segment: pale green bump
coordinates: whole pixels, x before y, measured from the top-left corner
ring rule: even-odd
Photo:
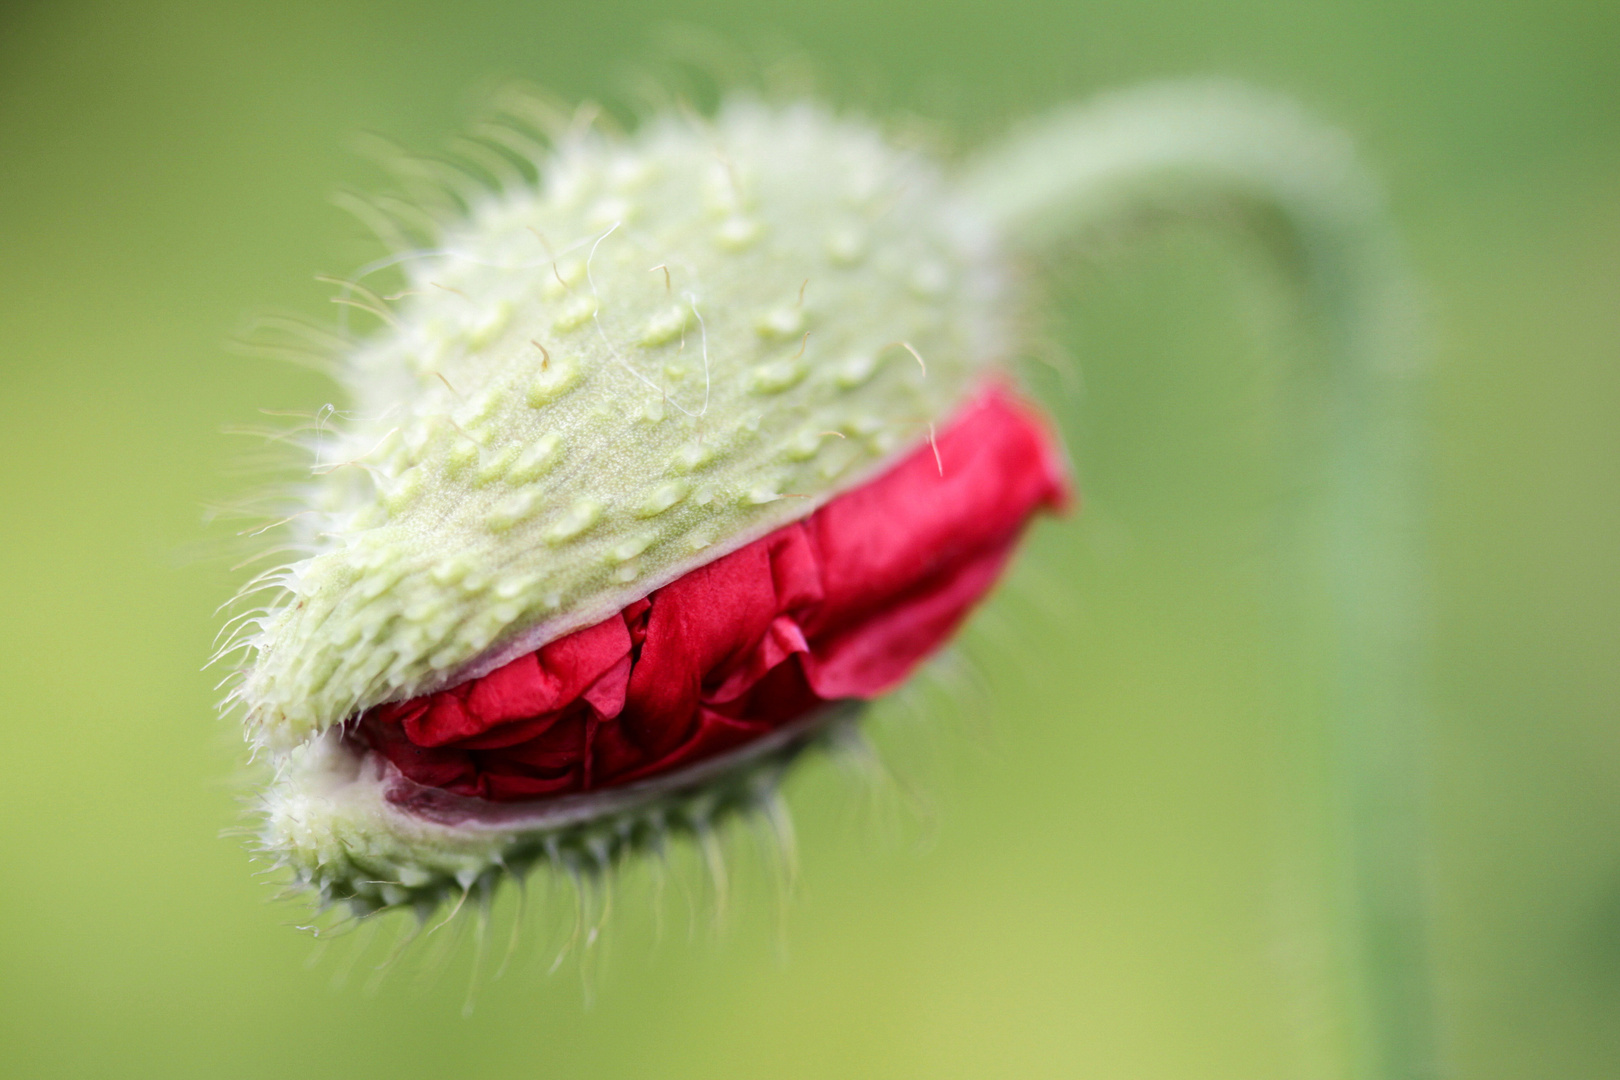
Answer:
[[[498,627],[490,623],[485,610],[462,626],[457,633],[456,641],[460,644],[462,652],[467,655],[475,654],[487,647],[497,631]]]
[[[720,455],[713,441],[707,441],[687,444],[679,449],[671,460],[669,469],[681,473],[688,473],[696,471],[714,462]]]
[[[506,396],[501,387],[492,387],[480,393],[473,403],[471,411],[467,418],[466,426],[482,425],[495,418],[500,411]]]
[[[810,369],[808,363],[803,357],[790,357],[758,365],[750,372],[750,387],[757,394],[779,394],[796,386],[804,379]]]
[[[473,481],[476,486],[486,486],[506,476],[516,463],[523,448],[517,445],[509,445],[496,454],[488,455],[475,472]]]
[[[652,315],[645,324],[638,342],[646,348],[667,344],[676,340],[684,335],[691,321],[692,315],[690,307],[684,304],[674,304]]]
[[[436,584],[443,586],[451,586],[462,582],[473,570],[475,566],[474,558],[471,553],[463,552],[440,560],[429,571],[429,575]]]
[[[502,601],[510,601],[522,597],[534,584],[533,577],[518,575],[509,575],[499,581],[491,591],[493,596]]]
[[[469,329],[467,336],[469,347],[476,349],[482,349],[494,342],[504,331],[510,323],[514,310],[513,305],[508,301],[502,300],[495,305]]]
[[[658,539],[659,534],[650,532],[634,536],[614,546],[609,553],[611,559],[615,562],[622,563],[627,562],[641,554]]]
[[[463,436],[459,441],[452,446],[446,456],[446,469],[452,477],[462,473],[479,461],[481,450],[478,444]]]
[[[867,441],[873,452],[878,455],[885,455],[897,449],[903,442],[901,433],[891,428],[887,428],[869,435]]]
[[[776,484],[753,484],[739,495],[739,502],[747,506],[760,506],[776,502],[782,499],[783,495],[776,490]]]
[[[414,889],[423,887],[429,884],[432,879],[431,873],[419,867],[409,863],[402,863],[389,867],[395,878],[403,887]]]
[[[486,526],[491,532],[502,533],[530,517],[537,510],[538,494],[533,491],[523,491],[502,499],[488,515],[485,520]]]
[[[762,313],[755,319],[755,330],[761,337],[772,340],[791,339],[800,335],[805,328],[806,316],[802,306],[790,305],[773,308]]]
[[[358,555],[355,561],[356,568],[365,571],[376,571],[391,566],[399,560],[400,550],[391,544],[387,538],[380,534],[368,534],[364,542],[359,546]]]
[[[524,398],[531,407],[540,408],[557,400],[580,384],[583,373],[579,364],[569,356],[553,356],[529,382]]]
[[[634,513],[640,518],[650,518],[661,514],[679,504],[689,493],[689,486],[683,481],[676,480],[665,482],[654,488],[644,501],[635,508]]]
[[[445,606],[441,597],[437,595],[418,596],[399,612],[413,630],[419,630],[434,622],[443,614]]]
[[[781,456],[791,461],[805,461],[813,457],[819,452],[823,439],[827,437],[826,431],[807,428],[801,430],[782,445]]]
[[[665,401],[662,397],[652,397],[643,402],[635,411],[634,418],[641,423],[654,424],[661,422],[666,416]]]
[[[533,482],[552,468],[561,460],[564,439],[555,431],[545,433],[522,451],[506,475],[507,481],[512,484],[525,484]]]
[[[524,605],[509,601],[492,603],[485,612],[490,628],[489,638],[493,639],[500,629],[514,621],[521,615],[524,609]]]
[[[718,245],[727,252],[740,253],[753,246],[763,233],[763,227],[757,219],[735,215],[722,223],[716,231],[715,238]]]
[[[590,529],[600,521],[605,510],[604,504],[599,500],[587,497],[578,500],[556,521],[544,531],[543,537],[546,542],[553,545],[564,543],[578,537]]]
[[[412,467],[399,475],[385,497],[385,504],[391,517],[401,514],[422,495],[424,484],[424,471],[419,467]]]
[[[827,238],[824,245],[827,256],[836,265],[847,268],[851,268],[859,264],[865,257],[867,250],[867,238],[864,230],[853,226],[846,226],[835,229]]]
[[[557,316],[552,323],[553,330],[558,333],[567,333],[575,330],[589,322],[596,314],[600,306],[598,299],[594,296],[587,294],[578,294],[563,303]]]
[[[839,389],[847,391],[859,388],[869,382],[878,369],[881,360],[876,354],[864,352],[847,357],[831,369],[833,382]]]

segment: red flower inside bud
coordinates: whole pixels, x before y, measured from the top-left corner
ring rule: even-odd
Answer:
[[[874,698],[894,688],[945,641],[998,577],[1028,521],[1038,510],[1060,508],[1069,499],[1065,466],[1039,415],[994,384],[965,406],[945,430],[876,478],[832,500],[811,515],[685,574],[595,625],[562,637],[479,678],[430,695],[373,708],[351,723],[348,736],[370,746],[415,785],[503,803],[592,791],[656,777],[742,746],[834,701]],[[389,798],[412,802],[414,785],[395,785]]]

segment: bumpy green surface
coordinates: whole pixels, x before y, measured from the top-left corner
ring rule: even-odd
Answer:
[[[362,708],[456,682],[602,617],[682,573],[808,512],[926,437],[1007,347],[1005,280],[987,230],[922,156],[896,149],[870,128],[804,105],[786,110],[735,102],[714,118],[656,118],[627,140],[587,133],[567,140],[541,165],[541,186],[484,197],[467,221],[447,228],[437,249],[402,260],[410,285],[387,302],[349,291],[343,298],[383,309],[384,330],[344,360],[354,407],[322,447],[307,511],[292,524],[317,553],[284,573],[285,596],[262,622],[253,660],[238,691],[253,739],[279,751],[299,744]]]

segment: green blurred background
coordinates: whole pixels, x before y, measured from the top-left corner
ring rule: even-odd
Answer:
[[[1012,118],[1097,90],[1168,75],[1228,73],[1287,91],[1356,135],[1387,185],[1437,329],[1427,524],[1435,603],[1435,719],[1430,737],[1437,992],[1450,1076],[1620,1077],[1620,559],[1620,5],[1592,0],[1463,3],[1432,0],[852,3],[210,3],[58,1],[0,7],[0,866],[0,1074],[10,1077],[554,1076],[1339,1077],[1344,1069],[1324,948],[1321,870],[1294,823],[1311,818],[1317,745],[1285,705],[1278,633],[1265,622],[1278,371],[1301,346],[1286,302],[1252,244],[1190,228],[1054,269],[1052,335],[1081,362],[1080,391],[1047,380],[1089,496],[1081,518],[1040,529],[1015,591],[975,628],[990,705],[926,703],[921,722],[889,708],[876,734],[927,807],[854,810],[862,793],[822,760],[790,784],[803,861],[800,892],[783,905],[743,836],[724,928],[667,896],[662,937],[633,876],[590,970],[544,971],[566,912],[538,912],[512,972],[482,985],[467,1019],[468,942],[422,979],[411,964],[365,994],[375,950],[341,988],[343,942],[313,965],[299,904],[275,904],[225,829],[239,822],[240,745],[213,713],[213,675],[197,671],[237,575],[198,549],[203,502],[240,486],[222,425],[333,398],[317,377],[225,354],[221,343],[256,309],[325,312],[313,271],[350,271],[372,252],[325,196],[339,183],[377,180],[350,148],[365,129],[429,150],[457,131],[492,76],[525,75],[570,98],[614,94],[673,18],[753,43],[790,40],[842,96],[882,115],[921,114],[968,145]]]

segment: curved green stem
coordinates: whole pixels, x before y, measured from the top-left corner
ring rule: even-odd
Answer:
[[[1412,409],[1421,369],[1412,294],[1376,189],[1341,135],[1309,122],[1290,103],[1224,82],[1149,87],[1052,114],[981,154],[963,177],[966,192],[991,214],[1010,244],[1032,253],[1062,249],[1084,232],[1156,208],[1200,207],[1213,199],[1256,207],[1285,221],[1292,251],[1329,338],[1329,359],[1290,378],[1305,415],[1322,415],[1300,439],[1298,466],[1308,470],[1308,491],[1298,533],[1305,560],[1301,610],[1324,605],[1331,610],[1330,746],[1336,783],[1335,827],[1346,853],[1339,871],[1338,935],[1348,976],[1352,1075],[1359,1080],[1410,1080],[1435,1074],[1433,1011],[1425,938],[1427,869],[1422,809],[1423,617],[1413,500],[1418,447]]]

